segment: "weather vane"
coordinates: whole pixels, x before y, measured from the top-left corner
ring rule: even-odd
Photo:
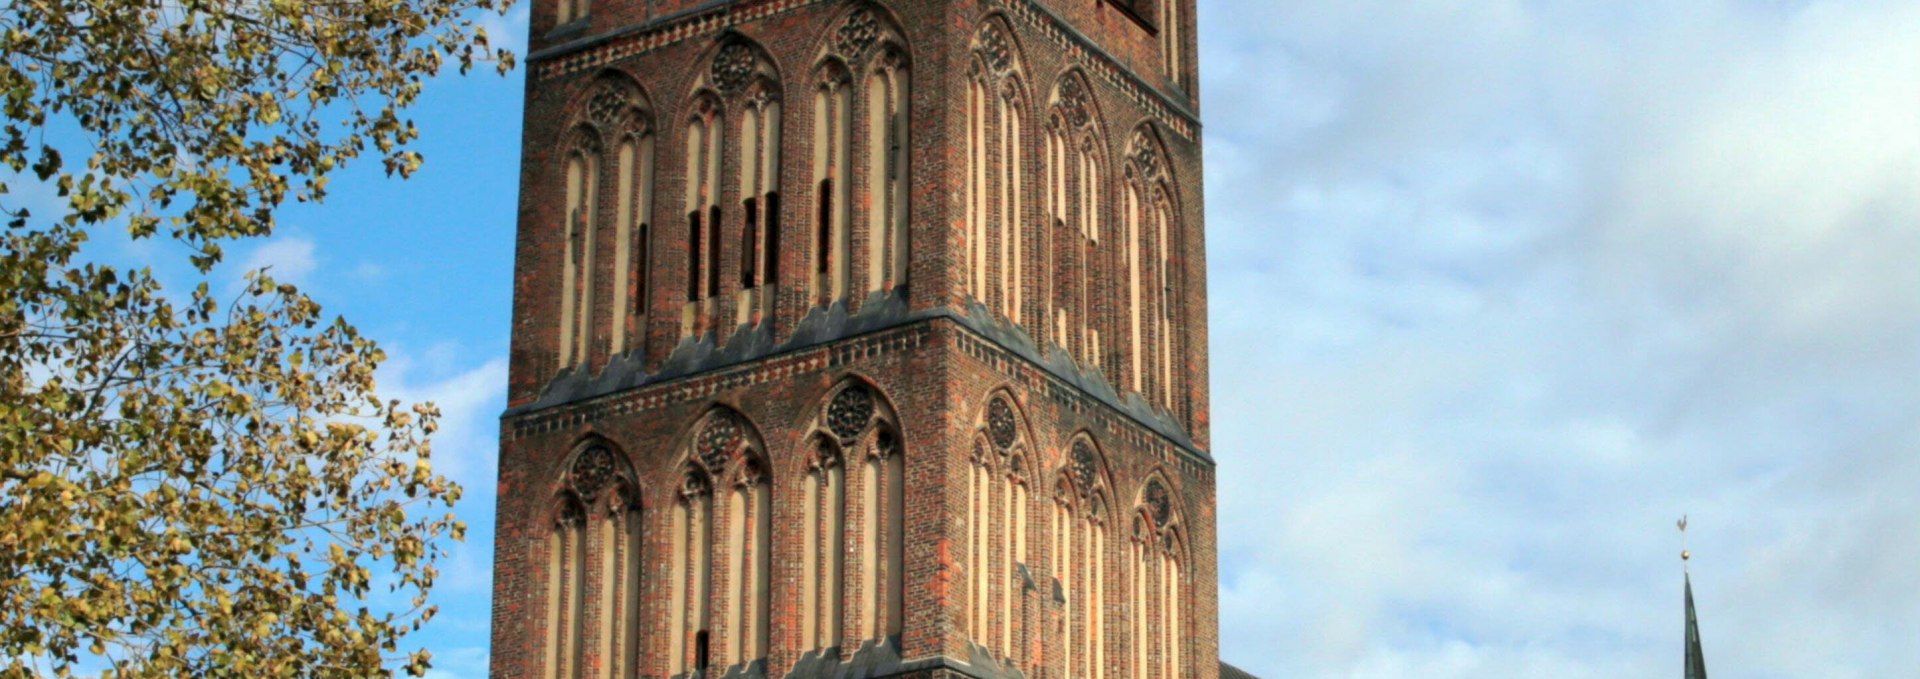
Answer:
[[[1685,514],[1678,520],[1677,525],[1681,535],[1682,546],[1681,555],[1684,568],[1690,559],[1690,553],[1686,547],[1686,533],[1688,526],[1688,520]]]

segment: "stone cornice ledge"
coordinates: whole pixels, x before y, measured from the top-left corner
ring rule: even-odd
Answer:
[[[753,369],[757,363],[922,323],[944,320],[952,322],[975,338],[1027,363],[1049,378],[1074,389],[1163,440],[1182,457],[1210,468],[1215,464],[1211,455],[1195,446],[1191,437],[1178,422],[1134,393],[1122,395],[1107,384],[1103,372],[1081,368],[1064,350],[1054,346],[1043,352],[1024,331],[999,318],[977,303],[970,302],[964,312],[943,306],[909,313],[902,290],[873,292],[857,314],[849,315],[844,301],[808,313],[786,342],[775,345],[764,326],[737,327],[723,346],[711,335],[682,340],[658,370],[649,373],[638,358],[629,354],[614,357],[598,375],[570,370],[557,374],[534,401],[510,407],[500,415],[503,421],[535,419],[577,407],[591,407],[640,389]]]

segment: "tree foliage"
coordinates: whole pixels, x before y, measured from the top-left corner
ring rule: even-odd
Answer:
[[[403,637],[433,616],[426,600],[446,538],[458,539],[464,528],[448,511],[461,491],[431,470],[427,437],[436,428],[434,407],[380,400],[373,385],[380,349],[294,288],[256,271],[241,292],[220,300],[205,279],[222,257],[222,242],[271,234],[278,207],[324,198],[329,175],[369,152],[393,175],[409,176],[423,160],[407,147],[418,131],[403,113],[436,74],[488,65],[505,73],[513,55],[491,49],[475,17],[506,10],[507,0],[13,0],[0,9],[0,180],[52,190],[52,205],[29,205],[4,182],[0,191],[0,441],[0,677],[105,673],[114,676],[384,676],[396,669],[423,674],[429,654],[401,649]],[[86,245],[101,227],[180,243],[200,280],[189,290],[165,291],[152,271],[111,265]]]

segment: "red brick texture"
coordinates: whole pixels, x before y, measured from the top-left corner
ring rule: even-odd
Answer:
[[[1127,12],[1112,0],[594,0],[587,18],[556,27],[555,0],[536,0],[523,147],[508,412],[501,420],[491,671],[497,678],[547,675],[547,541],[574,454],[590,441],[612,448],[641,505],[640,607],[630,615],[594,598],[606,573],[587,569],[587,629],[618,613],[639,624],[639,676],[669,678],[671,516],[700,419],[716,407],[735,411],[764,449],[772,498],[771,640],[764,675],[781,678],[808,664],[800,639],[803,494],[813,433],[834,390],[851,379],[868,385],[896,414],[905,460],[904,620],[894,677],[1085,676],[1091,658],[1064,643],[1062,604],[1053,595],[1050,523],[1056,492],[1077,437],[1094,442],[1110,493],[1105,602],[1107,678],[1174,679],[1133,665],[1133,611],[1127,600],[1127,539],[1150,478],[1170,489],[1183,572],[1182,631],[1179,652],[1183,677],[1214,679],[1219,671],[1214,464],[1208,453],[1205,248],[1197,94],[1173,83],[1194,81],[1191,57],[1178,80],[1165,71],[1155,27],[1165,12]],[[1027,82],[1023,223],[1031,224],[1027,284],[1041,297],[1067,245],[1050,242],[1041,205],[1047,95],[1064,76],[1084,78],[1103,128],[1107,214],[1117,220],[1127,145],[1143,130],[1160,151],[1177,225],[1171,242],[1175,409],[1152,413],[1138,398],[1103,386],[1130,384],[1120,338],[1128,313],[1111,253],[1092,273],[1108,354],[1104,373],[1062,358],[1045,319],[984,318],[967,291],[965,105],[973,36],[992,21],[1009,34]],[[816,200],[812,164],[814,67],[851,11],[873,11],[903,39],[909,73],[908,283],[870,296],[864,260],[851,263],[850,295],[828,312],[807,294]],[[760,325],[735,331],[732,305],[742,280],[737,245],[746,229],[736,209],[721,224],[720,292],[701,313],[702,334],[689,338],[681,330],[688,277],[685,134],[698,86],[723,44],[754,44],[777,72],[783,111],[778,256],[772,310]],[[594,231],[592,334],[586,362],[571,370],[559,361],[566,204],[564,168],[595,93],[612,82],[632,93],[655,143],[653,211],[640,217],[653,238],[625,281],[614,281],[614,229]],[[999,393],[1014,405],[1027,458],[1028,569],[1038,585],[1001,613],[1013,630],[1013,647],[969,634],[969,472],[988,404]],[[607,305],[618,285],[649,292],[618,329]],[[738,152],[729,152],[720,173],[721,204],[740,206]],[[845,638],[853,645],[864,636],[851,614],[870,593],[847,587]],[[580,676],[607,677],[611,661],[587,643]],[[857,208],[849,228],[856,259],[875,228]],[[850,583],[867,546],[850,521],[847,572]],[[865,187],[865,133],[856,133],[852,186]],[[1193,36],[1193,0],[1178,0],[1184,36]],[[1012,586],[1013,564],[995,563],[994,587]],[[617,201],[605,198],[597,222],[611,226]],[[714,625],[716,649],[740,631]],[[848,492],[848,517],[861,517],[860,494]],[[613,355],[613,333],[625,333],[627,353]],[[616,191],[609,160],[600,194]],[[724,581],[728,564],[716,558],[712,580]],[[702,604],[722,611],[724,594]],[[856,188],[856,207],[871,199]]]

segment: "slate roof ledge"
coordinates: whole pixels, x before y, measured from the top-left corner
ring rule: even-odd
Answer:
[[[1134,393],[1122,394],[1107,382],[1104,371],[1077,363],[1062,347],[1040,345],[1026,331],[996,314],[972,299],[961,310],[939,307],[917,311],[909,311],[905,287],[870,293],[855,313],[850,311],[845,300],[810,310],[794,328],[788,340],[777,344],[767,322],[740,325],[729,330],[724,345],[714,332],[682,339],[656,372],[648,373],[637,351],[614,356],[598,374],[589,374],[579,366],[560,371],[533,402],[507,409],[501,417],[516,416],[826,344],[882,330],[938,318],[949,319],[1000,348],[1028,362],[1163,437],[1200,462],[1212,464],[1212,456],[1196,447],[1188,431],[1169,413]]]

